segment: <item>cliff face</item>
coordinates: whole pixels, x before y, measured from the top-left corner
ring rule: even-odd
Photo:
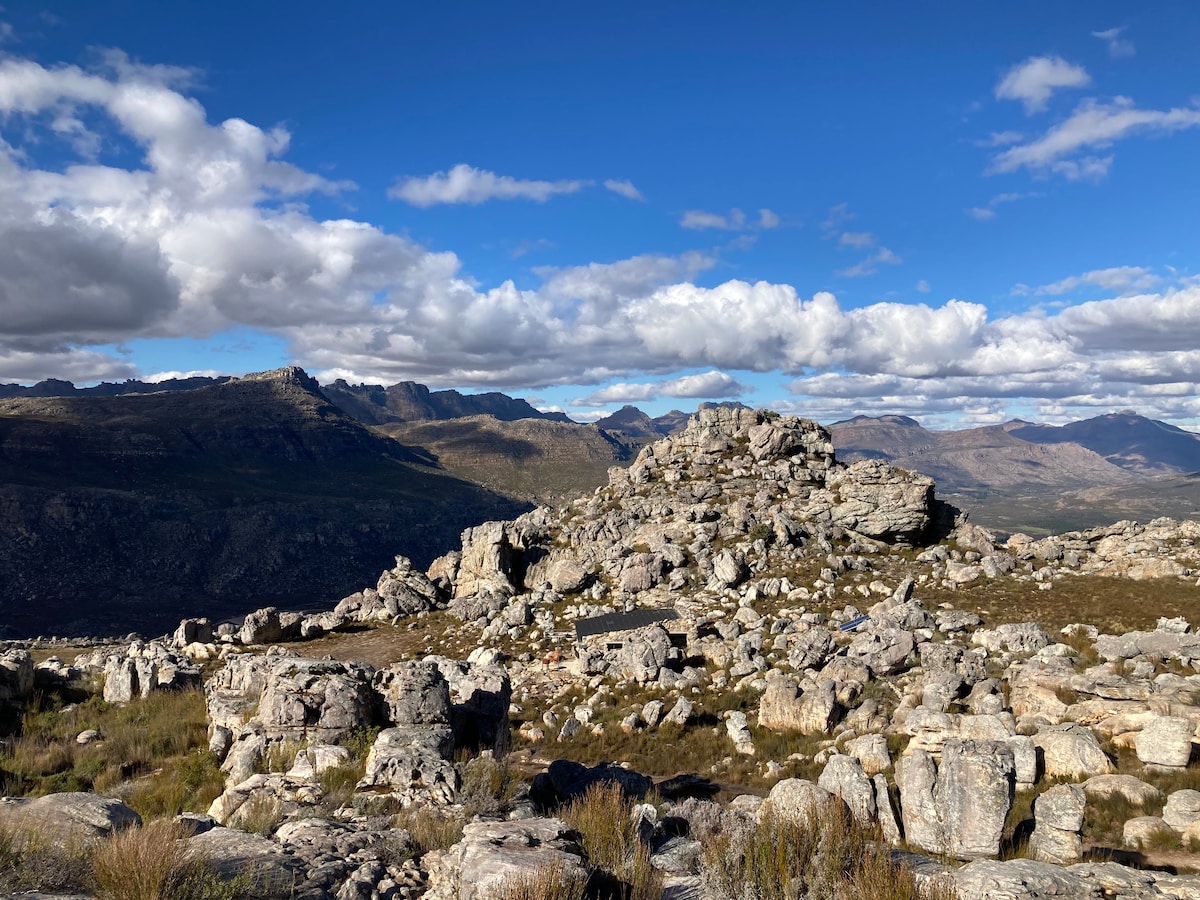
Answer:
[[[193,613],[231,615],[273,602],[288,608],[328,602],[359,585],[362,573],[386,567],[399,551],[418,561],[430,561],[469,526],[489,518],[510,516],[528,508],[423,464],[425,457],[361,426],[331,405],[311,378],[298,369],[283,369],[192,391],[115,397],[25,398],[0,400],[0,620],[11,637],[47,631],[61,634],[162,629]]]
[[[432,391],[424,385],[413,382],[401,382],[387,387],[366,384],[352,385],[339,379],[324,388],[326,395],[348,414],[364,422],[380,425],[390,423],[412,421],[443,420],[487,414],[501,421],[514,421],[524,419],[548,419],[564,421],[562,414],[543,414],[526,401],[496,392],[465,395],[453,390]]]

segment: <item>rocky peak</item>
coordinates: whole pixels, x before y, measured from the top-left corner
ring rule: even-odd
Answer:
[[[298,366],[286,366],[263,372],[248,374],[242,377],[241,381],[276,382],[286,385],[299,387],[311,392],[321,394],[320,384],[314,379],[302,368]]]

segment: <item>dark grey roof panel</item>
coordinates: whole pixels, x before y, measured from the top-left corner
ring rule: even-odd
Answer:
[[[578,640],[591,636],[611,632],[630,630],[661,622],[679,619],[679,614],[673,609],[635,609],[630,611],[605,614],[578,621],[575,626]]]

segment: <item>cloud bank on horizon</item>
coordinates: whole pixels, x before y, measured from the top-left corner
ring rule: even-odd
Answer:
[[[114,49],[87,64],[36,60],[11,42],[0,59],[0,380],[154,378],[167,367],[143,361],[134,346],[177,346],[232,333],[281,341],[288,357],[321,377],[538,393],[544,403],[592,419],[618,404],[735,398],[821,419],[899,412],[960,424],[988,424],[1020,413],[1054,421],[1128,407],[1181,424],[1200,423],[1200,279],[1194,274],[1195,230],[1157,258],[1145,249],[1081,272],[1038,265],[991,276],[1003,289],[976,288],[960,268],[945,263],[903,224],[857,199],[801,208],[786,197],[732,196],[695,183],[690,203],[656,205],[669,186],[582,155],[578,163],[504,170],[460,155],[408,176],[399,147],[374,221],[354,211],[369,187],[297,160],[292,145],[304,122],[285,127],[210,114],[198,72],[169,60],[141,61]],[[1099,89],[1100,77],[1077,59],[1034,52],[987,72],[985,96],[949,117],[965,120],[962,150],[974,167],[945,198],[959,232],[999,227],[1014,211],[1057,200],[1073,215],[1096,215],[1119,155],[1154,169],[1154,151],[1180,140],[1194,160],[1200,141],[1197,83],[1178,85],[1178,99],[1157,107]],[[506,250],[499,276],[483,280],[453,246],[454,220],[426,227],[421,216],[493,215],[528,204],[548,211],[584,203],[672,230],[669,241],[647,233],[643,251],[596,261],[543,235],[529,235],[521,253]],[[1076,29],[1104,65],[1134,65],[1136,31],[1086,21]],[[787,242],[781,254],[806,260],[789,280],[756,273],[755,255],[767,241]],[[1197,173],[1173,172],[1182,205],[1170,215],[1194,217]],[[557,254],[504,277],[502,267],[529,251]],[[1077,236],[1046,229],[1042,240],[1088,241],[1082,222]],[[932,284],[945,299],[927,303]],[[230,371],[227,358],[205,368]]]

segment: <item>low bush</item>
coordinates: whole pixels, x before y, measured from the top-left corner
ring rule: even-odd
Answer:
[[[662,873],[650,864],[650,849],[639,838],[633,804],[616,783],[594,784],[582,798],[577,799],[564,811],[563,820],[581,835],[582,844],[589,866],[602,878],[597,879],[600,886],[610,879],[616,882],[611,891],[600,889],[601,894],[613,893],[625,900],[656,900],[662,894]]]
[[[799,896],[817,900],[838,900],[847,896],[860,900],[916,900],[933,892],[939,898],[952,896],[946,887],[932,887],[922,893],[912,873],[892,863],[889,850],[877,841],[871,840],[841,803],[827,813],[805,819],[767,815],[760,821],[734,819],[728,827],[712,835],[702,852],[702,875],[708,895],[719,900],[737,900],[748,896],[763,900],[787,900]]]
[[[126,829],[96,845],[92,855],[95,884],[99,900],[235,900],[246,895],[247,885],[241,879],[229,881],[222,878],[202,855],[189,851],[182,826],[169,819],[157,819],[143,826]]]
[[[9,892],[38,890],[58,892],[84,890],[90,885],[92,872],[87,850],[80,844],[61,840],[44,834],[39,830],[0,822],[0,891]]]
[[[568,869],[563,863],[544,867],[506,879],[494,895],[497,900],[583,900],[588,882],[587,875],[576,869]]]
[[[419,857],[433,850],[447,850],[461,840],[463,832],[463,821],[453,815],[430,807],[407,807],[393,816],[392,827],[407,830],[413,843],[414,855]]]

